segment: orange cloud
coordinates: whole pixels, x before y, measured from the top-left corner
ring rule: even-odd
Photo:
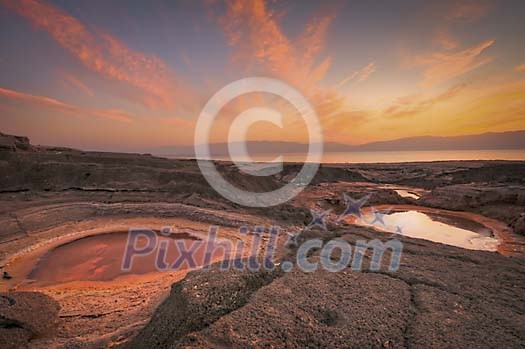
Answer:
[[[365,67],[358,73],[359,81],[364,81],[368,79],[370,75],[376,71],[376,68],[375,63],[371,63]]]
[[[459,41],[455,39],[453,35],[452,35],[448,26],[446,26],[436,30],[434,39],[439,46],[441,47],[445,50],[451,50],[459,47],[460,45]]]
[[[286,35],[280,25],[280,19],[284,16],[284,12],[273,11],[264,0],[245,1],[241,0],[232,0],[227,2],[226,13],[217,19],[227,38],[230,46],[234,47],[233,62],[237,64],[242,64],[245,69],[256,74],[268,74],[288,82],[305,94],[316,110],[321,120],[329,118],[343,111],[345,98],[335,89],[323,87],[321,83],[331,65],[331,58],[323,54],[327,32],[334,18],[333,12],[316,13],[296,38],[291,38]],[[375,69],[375,65],[371,63],[356,75],[360,81],[366,80]]]
[[[525,63],[521,64],[519,64],[519,65],[515,67],[515,71],[520,72],[524,72],[525,70]]]
[[[59,101],[58,100],[42,96],[38,96],[12,90],[8,89],[0,88],[0,98],[23,102],[34,105],[40,108],[46,108],[81,117],[92,116],[113,120],[124,122],[132,122],[132,115],[131,115],[124,111],[113,109],[101,109],[103,110],[86,109]]]
[[[484,76],[483,83],[458,84],[433,95],[427,95],[422,93],[399,98],[390,106],[379,112],[372,110],[355,110],[351,112],[336,114],[324,121],[326,140],[340,142],[365,142],[406,137],[426,135],[439,135],[443,136],[515,130],[525,129],[525,81],[511,77],[494,76],[490,77]]]
[[[370,63],[366,66],[354,72],[349,76],[340,81],[336,86],[336,88],[340,88],[342,87],[351,81],[357,78],[359,82],[362,82],[368,79],[369,76],[376,71],[375,63],[373,62],[371,63]]]
[[[173,95],[179,90],[175,82],[174,74],[164,62],[156,57],[132,50],[117,39],[106,33],[91,30],[79,20],[62,10],[50,4],[35,0],[0,0],[4,5],[28,19],[32,24],[41,29],[46,30],[57,43],[77,58],[88,68],[104,76],[130,85],[142,93],[141,99],[146,105],[156,108],[164,108],[171,107],[174,103]]]
[[[500,131],[517,130],[525,129],[525,80],[513,80],[510,77],[509,81],[501,81],[499,85],[489,85],[481,89],[474,99],[469,103],[462,104],[462,110],[451,115],[454,119],[454,131],[458,133],[470,133],[491,131],[496,132]]]
[[[63,82],[78,89],[90,96],[93,97],[94,95],[93,91],[87,86],[75,77],[72,75],[64,73],[63,76]]]
[[[416,66],[421,66],[425,68],[424,73],[424,79],[423,83],[426,85],[434,85],[451,79],[457,77],[488,63],[493,59],[489,57],[481,57],[481,53],[494,44],[495,40],[488,40],[472,47],[458,52],[441,52],[422,55],[416,57],[413,61]]]
[[[234,56],[234,62],[247,62],[249,70],[256,70],[262,67],[268,72],[300,88],[307,90],[324,77],[330,65],[330,58],[326,57],[317,64],[321,52],[324,47],[324,42],[327,30],[333,19],[332,15],[317,16],[312,19],[297,40],[292,40],[285,35],[278,22],[281,15],[268,8],[263,0],[246,1],[238,0],[227,1],[226,14],[217,20],[227,36],[229,44],[237,49]]]
[[[404,118],[420,114],[428,110],[435,105],[448,100],[458,95],[466,86],[466,84],[460,84],[451,87],[444,92],[433,97],[427,98],[422,98],[418,95],[407,96],[399,98],[389,107],[383,112],[383,116],[390,118]]]

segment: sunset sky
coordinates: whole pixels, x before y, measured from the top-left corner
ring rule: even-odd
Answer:
[[[303,93],[316,109],[323,126],[325,140],[350,144],[420,135],[454,135],[525,129],[525,1],[509,1],[248,1],[72,1],[0,0],[0,132],[29,136],[33,143],[101,150],[140,151],[163,146],[193,144],[194,125],[203,106],[217,90],[236,79],[253,76],[275,77],[287,82]],[[296,113],[283,100],[266,95],[251,94],[231,102],[218,118],[211,141],[225,141],[229,124],[241,110],[254,106],[266,106],[281,110],[286,119],[284,129],[262,122],[253,126],[249,133],[250,139],[304,141],[305,129]]]

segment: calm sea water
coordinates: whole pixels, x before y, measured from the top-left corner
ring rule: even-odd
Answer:
[[[323,163],[378,163],[401,162],[419,162],[455,160],[521,160],[525,161],[525,150],[518,150],[512,149],[510,150],[458,150],[436,151],[382,151],[360,152],[349,152],[327,153],[323,153]],[[284,162],[304,162],[306,158],[306,154],[283,154]],[[256,155],[252,156],[253,161],[270,162],[280,154],[270,154],[268,155]],[[218,160],[230,160],[229,157],[219,157]],[[241,159],[241,161],[250,161],[250,159]]]
[[[328,163],[376,163],[399,162],[432,161],[455,160],[525,160],[525,150],[451,150],[449,151],[394,151],[372,152],[325,153],[323,157],[323,162]]]

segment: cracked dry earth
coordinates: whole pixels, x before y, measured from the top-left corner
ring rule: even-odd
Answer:
[[[194,161],[161,159],[145,155],[85,152],[67,149],[36,149],[29,151],[0,152],[0,267],[14,277],[10,280],[1,280],[0,309],[0,348],[102,348],[111,347],[144,348],[349,347],[391,348],[496,347],[520,348],[525,346],[525,261],[523,257],[525,226],[525,164],[520,162],[455,162],[349,165],[322,165],[311,184],[297,197],[282,206],[262,209],[245,209],[223,199],[208,186]],[[286,274],[280,270],[255,272],[201,270],[131,276],[103,282],[73,282],[44,286],[33,285],[25,279],[42,255],[56,247],[84,236],[126,229],[139,226],[157,230],[166,225],[195,234],[204,234],[210,224],[220,226],[224,238],[238,241],[238,226],[281,225],[284,235],[302,229],[311,219],[309,209],[334,210],[326,231],[316,229],[303,232],[299,238],[344,239],[353,245],[357,240],[386,239],[391,235],[343,222],[336,224],[334,218],[344,210],[341,192],[358,198],[371,193],[369,205],[417,205],[438,210],[461,211],[463,215],[480,215],[498,222],[504,237],[499,253],[469,250],[401,236],[404,248],[399,271],[390,273],[385,265],[378,272],[369,272],[366,261],[362,271],[344,270],[335,274],[321,270],[305,273],[295,269]],[[263,177],[255,184],[228,163],[218,163],[218,168],[229,180],[246,189],[266,191],[279,187],[301,169],[299,165],[287,163],[282,175]],[[277,261],[294,261],[295,249],[282,246],[284,237],[279,243]],[[422,195],[419,200],[402,197],[394,190],[405,186]],[[312,263],[320,259],[316,251],[310,256]]]

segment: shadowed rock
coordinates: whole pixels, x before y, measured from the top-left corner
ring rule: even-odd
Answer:
[[[23,150],[25,151],[34,149],[31,145],[28,137],[10,135],[6,134],[0,133],[0,151],[12,151]]]
[[[11,292],[9,293],[0,294],[0,348],[21,348],[27,346],[30,340],[35,338],[52,334],[56,326],[56,322],[58,318],[59,305],[55,300],[48,296],[37,292]]]

